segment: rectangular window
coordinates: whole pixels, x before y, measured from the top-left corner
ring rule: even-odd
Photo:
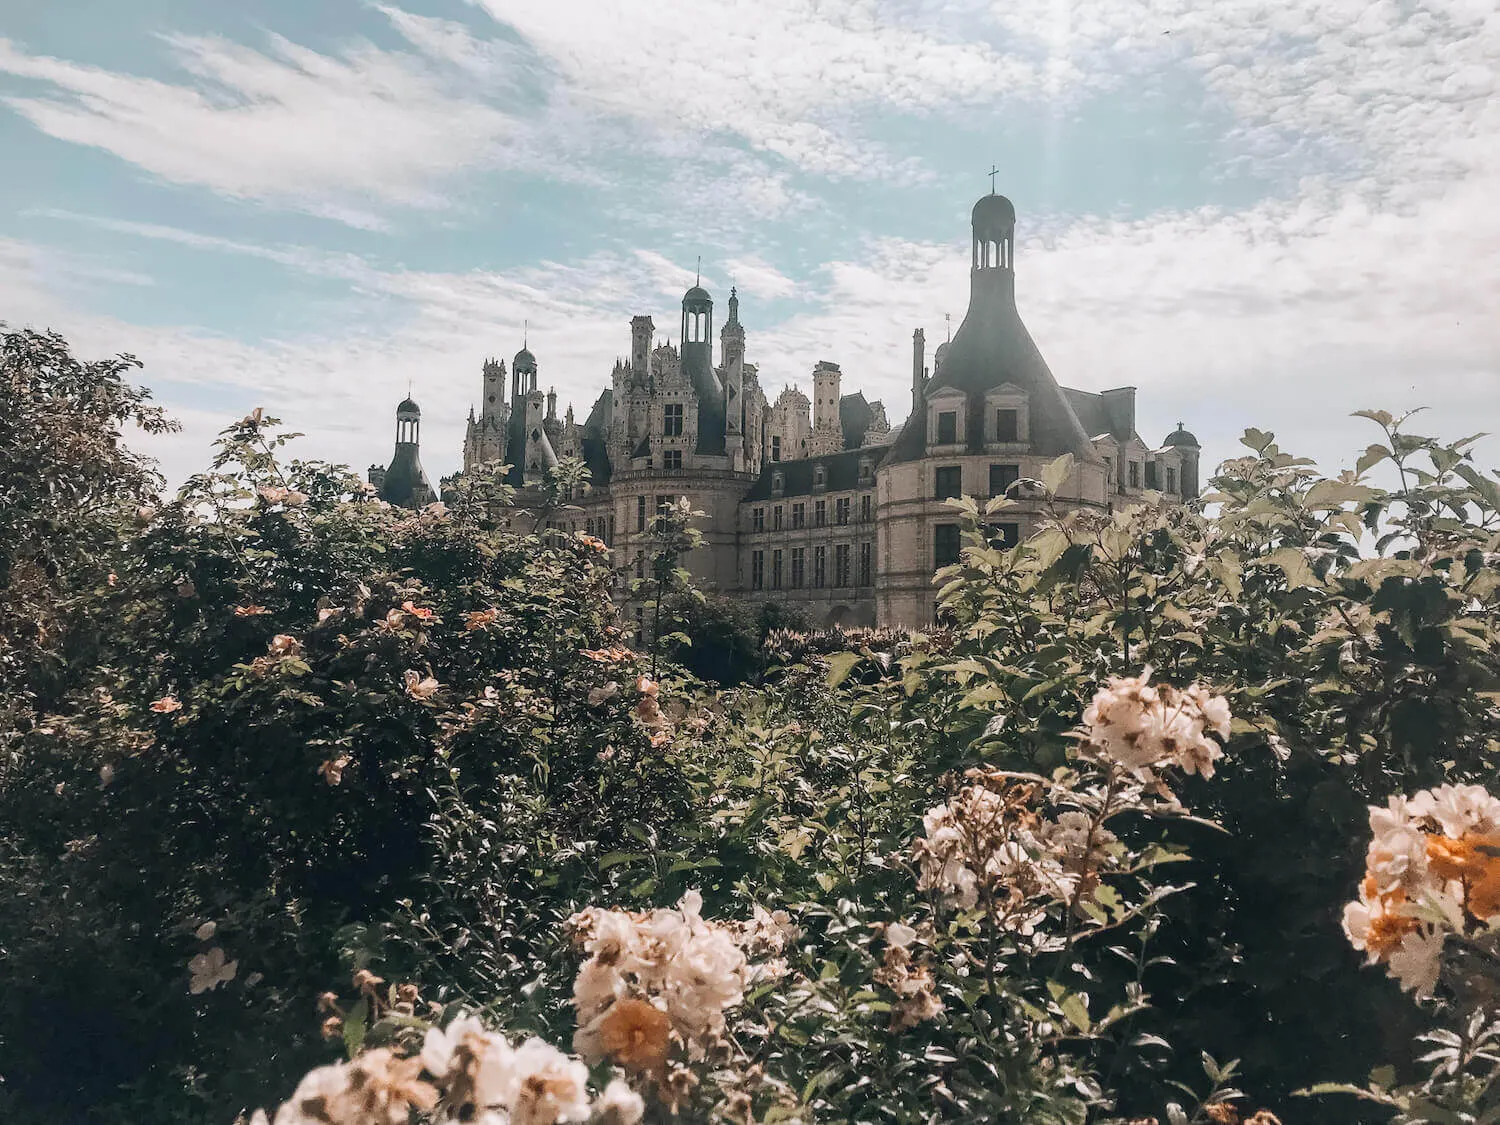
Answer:
[[[1005,495],[1010,488],[1019,478],[1020,466],[1013,464],[992,464],[989,468],[989,495],[993,497]]]
[[[939,412],[937,420],[937,433],[936,444],[943,445],[957,444],[957,412]]]
[[[773,530],[780,530],[783,525],[783,508],[780,504],[773,508]]]
[[[762,532],[765,528],[765,508],[758,507],[752,510],[752,527],[755,532]]]
[[[864,541],[860,546],[859,581],[859,585],[866,587],[872,585],[872,544]]]
[[[637,497],[636,528],[637,532],[644,532],[646,528],[647,504],[646,496],[642,495]]]
[[[764,551],[758,550],[752,552],[751,564],[752,578],[752,589],[759,590],[763,588],[764,582]]]
[[[771,439],[771,460],[779,462],[782,459],[781,454],[781,437],[778,435],[773,435]]]
[[[851,502],[850,498],[846,497],[842,497],[835,500],[835,522],[839,525],[846,525],[850,522]]]
[[[991,545],[995,547],[1008,549],[1016,546],[1019,541],[1019,524],[1014,522],[1003,522],[989,526],[989,538]]]
[[[803,587],[805,580],[805,548],[792,548],[790,564],[790,586],[795,589]]]
[[[772,566],[771,589],[780,589],[782,585],[783,565],[783,552],[780,548],[772,551]]]
[[[798,529],[803,527],[805,523],[805,503],[795,503],[791,505],[791,528]]]
[[[814,502],[814,525],[818,527],[826,526],[826,501],[821,499]]]
[[[682,435],[683,431],[684,407],[679,403],[669,403],[664,406],[664,421],[663,432],[665,436],[673,437]]]
[[[615,537],[616,519],[614,515],[610,515],[608,519],[608,534],[606,540],[607,546],[613,546]]]
[[[935,569],[957,563],[960,559],[961,541],[961,530],[959,524],[939,524],[934,527],[934,551],[933,560]]]
[[[1177,472],[1175,468],[1171,467],[1167,467],[1165,471],[1166,477],[1166,491],[1170,493],[1176,493],[1178,489],[1177,486]]]
[[[942,500],[962,495],[961,466],[945,466],[935,469],[935,499]]]
[[[645,575],[645,556],[643,551],[637,551],[635,558],[635,573],[637,579],[643,579]]]
[[[850,585],[851,569],[851,546],[847,544],[835,545],[834,586],[843,587]]]
[[[665,450],[663,456],[663,468],[669,470],[679,470],[683,467],[682,458],[682,451],[675,449]]]
[[[668,495],[662,495],[658,494],[655,498],[656,503],[655,508],[656,514],[660,514],[674,503],[675,497]]]
[[[1012,408],[1002,408],[996,410],[996,426],[995,441],[1002,443],[1013,443],[1019,441],[1019,411]]]
[[[1149,489],[1155,489],[1159,488],[1158,467],[1155,461],[1146,462],[1145,471],[1146,487]]]
[[[814,575],[813,586],[820,588],[826,585],[826,547],[819,546],[814,548]]]
[[[1129,464],[1129,487],[1137,490],[1140,486],[1140,463],[1132,461]]]
[[[873,503],[871,495],[865,494],[860,497],[860,522],[869,522],[872,517],[872,509]]]

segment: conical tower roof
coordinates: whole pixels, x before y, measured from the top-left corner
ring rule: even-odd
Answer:
[[[1028,395],[1030,443],[1035,453],[1049,457],[1069,453],[1091,461],[1096,457],[1090,440],[1021,319],[1015,302],[1014,245],[1014,207],[1005,196],[983,196],[973,210],[973,251],[970,301],[963,320],[951,341],[944,346],[941,366],[925,389],[927,399],[947,387],[962,391],[969,397],[967,445],[976,450],[984,445],[985,412],[981,407],[984,394],[1009,383]],[[924,419],[904,426],[892,455],[899,460],[913,460],[925,454],[927,426]]]

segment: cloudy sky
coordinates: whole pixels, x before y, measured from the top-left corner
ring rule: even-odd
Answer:
[[[363,465],[389,459],[395,405],[411,385],[424,410],[423,461],[433,475],[453,471],[484,356],[514,354],[526,320],[543,382],[585,411],[628,346],[630,315],[649,312],[665,337],[697,261],[720,302],[738,285],[750,353],[772,395],[826,357],[899,420],[908,405],[911,330],[937,343],[967,305],[967,213],[992,168],[1019,211],[1017,282],[1020,310],[1060,381],[1085,389],[1137,385],[1140,431],[1155,443],[1181,418],[1217,461],[1247,424],[1276,431],[1287,446],[1337,468],[1374,437],[1352,409],[1429,407],[1428,430],[1453,437],[1500,426],[1500,12],[1493,0],[436,0],[204,3],[199,0],[0,0],[0,321],[62,330],[89,356],[129,350],[147,363],[143,377],[186,426],[184,435],[150,445],[175,480],[203,465],[214,431],[258,404],[308,434],[302,453]]]

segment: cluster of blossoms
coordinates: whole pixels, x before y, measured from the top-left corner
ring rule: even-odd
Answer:
[[[1168,765],[1209,778],[1223,752],[1217,742],[1207,736],[1211,732],[1224,739],[1230,734],[1231,714],[1227,701],[1196,684],[1185,689],[1149,684],[1152,669],[1148,667],[1137,677],[1113,677],[1094,697],[1084,713],[1084,755],[1117,765],[1145,783],[1157,780],[1156,770]]]
[[[579,1017],[573,1048],[589,1062],[611,1061],[630,1074],[652,1079],[663,1102],[677,1106],[691,1091],[697,1080],[684,1066],[668,1064],[674,1052],[695,1062],[709,1057],[725,1046],[725,1011],[741,1002],[746,986],[757,977],[744,948],[774,954],[782,952],[795,933],[785,915],[759,910],[749,924],[725,925],[703,919],[701,895],[690,891],[675,908],[636,912],[588,908],[568,920],[576,946],[589,954],[574,984],[574,1001]]]
[[[891,1031],[899,1031],[913,1027],[926,1020],[935,1019],[945,1008],[936,991],[935,982],[928,967],[914,956],[912,946],[919,938],[919,930],[902,923],[891,923],[884,928],[885,951],[882,963],[873,974],[874,980],[892,991],[897,997],[892,1009]]]
[[[1384,963],[1405,989],[1423,997],[1431,994],[1437,983],[1447,934],[1469,935],[1486,926],[1500,924],[1500,799],[1478,785],[1444,785],[1409,797],[1391,796],[1386,807],[1370,807],[1371,838],[1358,900],[1346,906],[1342,925],[1353,947],[1367,953],[1369,964]]]
[[[1036,811],[1043,792],[1040,783],[1017,781],[1008,774],[972,769],[965,774],[968,783],[952,799],[929,810],[924,817],[925,835],[914,842],[913,851],[919,867],[919,890],[935,890],[960,909],[969,910],[982,903],[1008,930],[1030,936],[1052,902],[1071,902],[1097,884],[1098,870],[1108,862],[1117,842],[1115,836],[1089,815],[1070,809],[1051,821]]]
[[[366,1051],[350,1061],[317,1068],[305,1075],[290,1099],[271,1118],[257,1110],[249,1125],[407,1125],[414,1110],[433,1122],[464,1122],[473,1125],[558,1125],[565,1122],[593,1122],[597,1125],[637,1125],[644,1113],[643,1100],[618,1078],[596,1098],[589,1097],[587,1066],[542,1040],[532,1037],[517,1047],[473,1017],[458,1017],[445,1027],[428,1029],[418,1054],[408,1056],[388,1047]]]

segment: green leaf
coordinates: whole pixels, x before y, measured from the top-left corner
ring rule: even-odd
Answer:
[[[1057,458],[1050,463],[1044,471],[1042,480],[1046,491],[1049,496],[1056,496],[1066,483],[1073,469],[1074,461],[1072,454],[1068,453]]]
[[[345,1017],[343,1027],[343,1040],[348,1058],[352,1059],[359,1053],[367,1032],[366,1024],[369,1008],[368,999],[362,996]]]
[[[831,655],[827,658],[828,666],[826,681],[830,688],[836,688],[849,677],[853,670],[864,658],[858,653],[846,652]]]
[[[1087,1034],[1092,1027],[1085,999],[1082,994],[1074,993],[1065,997],[1060,1003],[1060,1007],[1064,1015],[1075,1028],[1082,1033]]]

